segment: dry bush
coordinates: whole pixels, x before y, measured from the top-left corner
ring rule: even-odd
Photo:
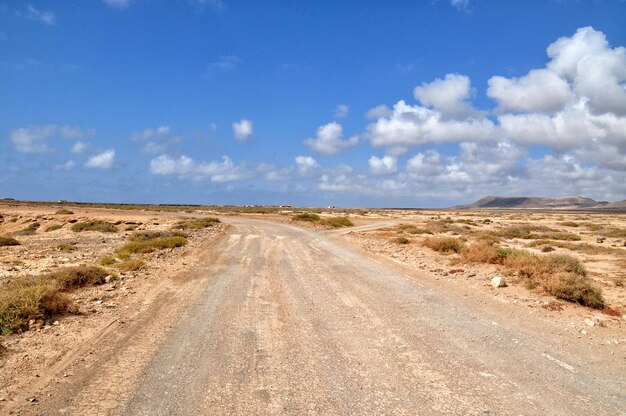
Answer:
[[[559,225],[565,226],[568,227],[579,227],[580,224],[576,223],[577,222],[568,221],[564,221],[559,223]]]
[[[79,266],[75,267],[72,267],[60,269],[45,276],[48,279],[58,281],[58,291],[67,291],[75,288],[106,283],[104,279],[108,276],[116,277],[113,274],[102,268],[97,266]]]
[[[19,241],[12,237],[2,236],[0,236],[0,247],[5,246],[14,246],[22,244]]]
[[[541,239],[530,242],[525,246],[531,248],[548,245],[565,249],[594,255],[595,254],[600,254],[617,255],[621,256],[626,255],[626,251],[621,249],[586,243],[575,243]]]
[[[56,247],[57,250],[60,251],[67,252],[71,252],[75,250],[76,249],[75,244],[69,243],[59,243]]]
[[[513,225],[499,229],[494,232],[495,235],[503,238],[510,239],[518,238],[521,239],[543,239],[564,240],[577,241],[581,239],[578,235],[566,232],[561,232],[548,228],[550,227],[524,224],[519,225]]]
[[[321,224],[335,228],[346,227],[352,226],[355,224],[352,223],[348,217],[330,217],[321,221]]]
[[[183,246],[187,243],[187,238],[180,235],[173,235],[165,237],[158,237],[142,240],[131,241],[127,243],[119,249],[117,250],[118,256],[125,253],[132,254],[142,253],[143,254],[166,249],[171,249]]]
[[[402,224],[398,226],[398,229],[405,233],[417,235],[418,234],[434,234],[430,230],[412,225],[406,224]]]
[[[462,241],[456,238],[452,237],[429,237],[422,240],[422,245],[439,252],[448,253],[452,252],[457,253],[461,252],[464,245]]]
[[[108,266],[113,264],[117,262],[116,261],[115,257],[111,256],[112,255],[109,255],[102,257],[99,262],[100,265],[104,266]]]
[[[443,219],[445,220],[428,221],[426,224],[426,228],[432,232],[430,233],[442,233],[451,232],[459,234],[467,233],[467,229],[457,225],[453,225],[453,221],[449,219]]]
[[[404,237],[398,237],[394,239],[391,241],[397,244],[409,244],[410,242],[410,240]]]
[[[21,230],[11,233],[11,235],[16,236],[25,236],[34,235],[36,234],[36,230],[42,225],[38,224],[40,223],[34,222],[30,224],[25,228]]]
[[[482,263],[489,263],[494,264],[501,263],[502,258],[498,253],[498,249],[495,245],[485,241],[478,241],[464,247],[461,252],[463,259],[469,262]]]
[[[89,220],[91,221],[78,222],[71,226],[71,230],[75,232],[91,231],[104,232],[109,233],[118,232],[118,229],[116,225],[105,221],[99,220]]]
[[[546,253],[551,252],[556,250],[551,246],[547,245],[546,245],[541,248],[541,252]]]
[[[117,266],[119,270],[126,272],[135,271],[145,269],[145,262],[143,259],[139,258],[133,258],[125,261],[121,263]]]
[[[182,237],[186,238],[188,234],[178,231],[138,231],[140,232],[135,232],[130,235],[129,238],[130,241],[146,241],[155,239],[159,238]]]
[[[307,212],[299,214],[293,216],[292,219],[296,221],[315,222],[320,220],[320,216],[316,214]]]
[[[622,238],[626,237],[626,229],[613,228],[609,228],[609,229],[604,230],[601,234],[606,237],[611,238]]]
[[[70,215],[75,213],[70,210],[63,208],[64,209],[60,209],[55,212],[56,215]]]
[[[178,222],[172,226],[173,229],[184,230],[195,230],[207,228],[221,222],[218,218],[206,217],[205,218],[193,219],[181,221]]]
[[[8,334],[28,329],[28,320],[46,318],[58,314],[76,312],[68,295],[60,292],[60,283],[47,275],[40,277],[28,277],[6,284],[0,292],[0,334]]]
[[[560,271],[548,276],[542,283],[544,291],[560,299],[576,303],[596,309],[601,309],[605,306],[601,291],[596,287],[585,277],[574,273]]]
[[[44,229],[45,232],[49,232],[57,230],[62,228],[64,226],[61,224],[54,224],[49,226]]]

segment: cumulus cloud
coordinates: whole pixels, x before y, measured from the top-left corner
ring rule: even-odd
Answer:
[[[253,132],[253,122],[247,119],[243,119],[239,121],[232,123],[233,132],[235,139],[241,142],[245,142],[252,136]]]
[[[85,168],[94,169],[108,170],[112,169],[114,165],[116,152],[112,149],[110,149],[90,157],[85,163],[84,166]]]
[[[13,144],[16,151],[26,153],[44,153],[50,150],[48,146],[48,140],[54,137],[69,138],[79,138],[91,136],[96,132],[93,130],[84,130],[77,127],[50,125],[45,125],[33,126],[11,130],[9,137]]]
[[[494,138],[495,128],[494,123],[488,119],[469,119],[461,121],[457,120],[445,120],[440,112],[419,105],[411,106],[402,100],[394,105],[392,114],[381,118],[368,126],[366,136],[375,147],[386,147],[389,154],[396,155],[402,154],[412,147],[428,143],[436,143],[457,142],[466,140],[483,141]]]
[[[397,158],[387,155],[381,158],[373,156],[369,159],[369,164],[370,172],[374,175],[388,175],[397,172]]]
[[[320,167],[316,160],[309,156],[297,156],[295,159],[297,169],[300,175],[305,177],[312,176],[320,172]]]
[[[254,173],[234,164],[232,160],[227,156],[223,156],[222,161],[197,162],[185,155],[175,158],[168,155],[161,155],[151,160],[150,165],[150,172],[153,174],[167,176],[175,176],[181,179],[187,179],[196,181],[208,179],[213,182],[224,182],[244,180],[253,177]]]
[[[390,116],[393,114],[393,110],[388,107],[389,106],[383,105],[379,105],[367,111],[366,116],[367,119],[376,119]]]
[[[340,104],[336,106],[334,114],[334,117],[340,119],[345,118],[348,116],[349,112],[349,106],[344,104]]]
[[[131,1],[132,0],[103,0],[103,2],[107,5],[115,8],[122,9],[126,8],[130,5]]]
[[[358,135],[345,140],[343,138],[343,130],[341,125],[335,122],[331,122],[318,128],[315,137],[304,140],[304,144],[313,150],[320,153],[328,155],[335,154],[345,149],[355,146],[358,142]]]
[[[429,83],[424,83],[414,89],[414,97],[424,105],[432,108],[440,113],[443,118],[462,120],[471,117],[481,117],[483,113],[475,109],[466,101],[474,94],[469,77],[457,74],[447,74],[444,79],[437,79]]]
[[[518,112],[552,112],[560,110],[574,97],[566,81],[553,72],[543,69],[532,70],[524,77],[508,79],[497,75],[488,80],[487,95],[498,101],[498,111],[503,112],[509,111]]]

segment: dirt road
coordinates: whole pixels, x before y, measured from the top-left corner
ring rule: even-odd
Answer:
[[[171,289],[168,295],[157,298],[142,316],[99,341],[92,347],[93,357],[69,366],[67,377],[44,389],[38,402],[20,409],[20,414],[235,415],[316,415],[549,414],[553,415],[592,414],[622,414],[626,409],[625,357],[608,357],[559,338],[543,327],[519,326],[519,321],[496,309],[474,308],[472,300],[440,290],[371,259],[341,243],[339,238],[282,224],[234,217],[223,219],[232,227],[193,277]]]

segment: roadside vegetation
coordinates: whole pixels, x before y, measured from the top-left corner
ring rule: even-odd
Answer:
[[[218,218],[207,217],[203,217],[205,218],[192,219],[180,221],[173,225],[171,229],[180,230],[197,230],[207,228],[215,225],[221,222]]]
[[[354,225],[348,217],[339,216],[337,217],[329,217],[324,219],[320,221],[321,224],[327,226],[334,228],[347,227],[353,226]]]
[[[59,314],[78,312],[68,293],[77,288],[105,283],[107,278],[114,279],[115,275],[102,268],[95,266],[77,266],[79,267],[66,268],[39,276],[31,276],[13,281],[3,286],[0,292],[0,333],[7,334],[28,330],[29,321],[39,319],[46,319]]]
[[[173,232],[146,231],[133,233],[129,238],[130,241],[117,250],[118,255],[123,259],[128,259],[133,254],[145,254],[160,250],[177,248],[187,244],[187,237],[185,234],[178,232]]]
[[[305,212],[305,213],[296,214],[291,218],[295,221],[316,222],[320,221],[320,216],[314,213]]]

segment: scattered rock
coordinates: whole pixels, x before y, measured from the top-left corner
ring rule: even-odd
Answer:
[[[495,288],[506,287],[507,285],[507,283],[503,276],[495,275],[491,280],[491,285]]]
[[[476,275],[476,273],[474,272],[472,272],[467,275],[468,278],[475,277]]]
[[[37,402],[37,398],[35,396],[31,396],[26,399],[29,402],[33,403]]]
[[[587,317],[584,321],[585,324],[591,327],[595,326],[595,322],[592,320],[588,318]]]
[[[596,240],[597,243],[603,243],[605,241],[605,237],[598,237]]]
[[[105,283],[110,283],[112,281],[113,277],[114,276],[109,275],[104,278]]]

